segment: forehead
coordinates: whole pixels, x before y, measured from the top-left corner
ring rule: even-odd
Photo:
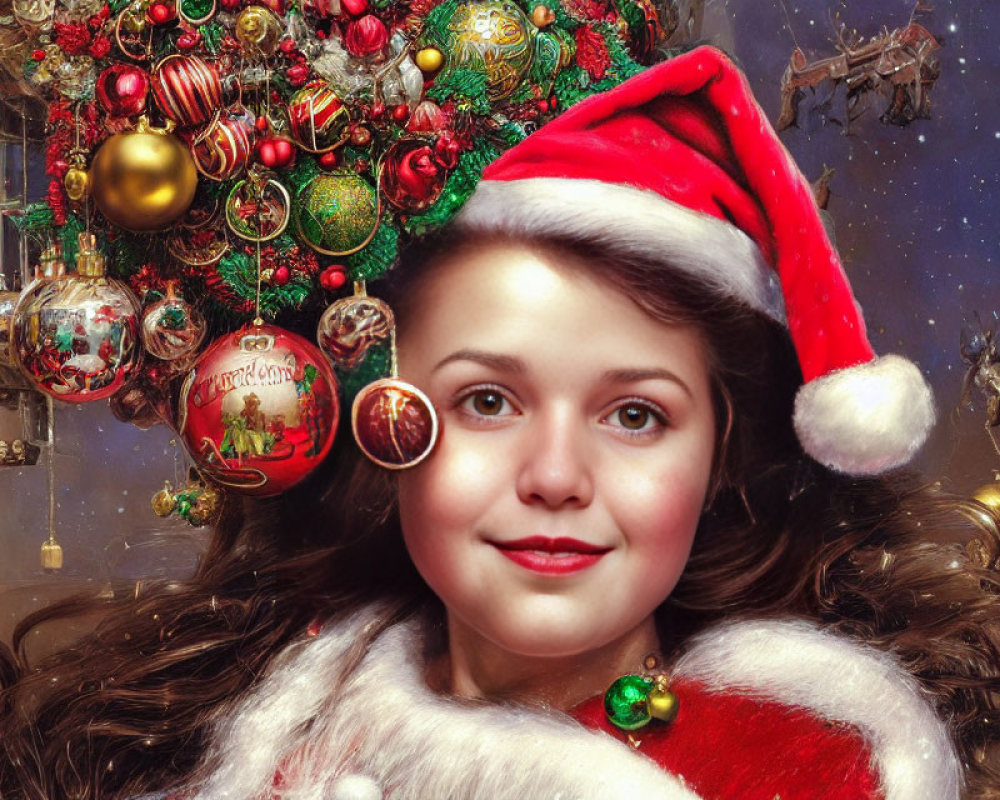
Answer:
[[[600,359],[605,367],[616,367],[622,362],[654,361],[682,356],[692,370],[705,370],[707,350],[699,331],[692,325],[672,323],[656,319],[638,305],[623,287],[616,286],[598,262],[589,262],[581,255],[533,247],[514,242],[489,242],[480,247],[468,246],[444,256],[430,267],[410,301],[400,332],[400,351],[440,351],[471,347],[502,352],[526,352],[529,356],[563,358],[575,352],[592,359]]]

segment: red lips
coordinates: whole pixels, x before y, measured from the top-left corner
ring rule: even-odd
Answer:
[[[586,569],[596,564],[612,548],[598,546],[570,538],[553,538],[538,536],[533,536],[513,541],[489,541],[503,555],[518,565],[535,572],[553,575],[563,575],[575,573]]]

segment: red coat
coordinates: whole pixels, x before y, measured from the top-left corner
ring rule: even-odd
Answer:
[[[382,632],[359,664],[353,660],[355,644],[381,612],[370,607],[295,644],[276,659],[269,674],[225,716],[214,735],[210,772],[199,779],[199,788],[182,796],[210,800],[481,800],[893,800],[959,800],[962,774],[947,729],[924,699],[914,679],[890,656],[801,620],[753,620],[719,626],[698,637],[672,667],[670,688],[679,698],[679,716],[670,726],[655,722],[629,737],[605,722],[600,697],[579,706],[575,717],[539,709],[459,700],[428,690],[425,679],[425,621],[415,619]]]

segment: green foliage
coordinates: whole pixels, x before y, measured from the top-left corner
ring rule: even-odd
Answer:
[[[293,272],[291,280],[283,286],[261,284],[260,313],[264,318],[273,319],[283,310],[300,307],[312,291],[312,283],[309,277]],[[257,264],[255,258],[241,250],[228,252],[220,261],[217,268],[219,275],[237,296],[252,303],[256,300],[257,284]]]
[[[393,264],[397,258],[399,247],[399,231],[389,215],[383,215],[381,222],[371,242],[364,248],[358,252],[344,258],[344,264],[352,280],[373,280],[382,276]]]
[[[453,100],[476,115],[488,116],[491,112],[491,106],[487,94],[487,77],[484,71],[460,68],[446,70],[439,75],[432,86],[426,93],[427,98],[441,102]]]

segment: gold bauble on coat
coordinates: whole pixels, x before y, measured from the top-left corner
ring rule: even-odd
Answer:
[[[173,128],[152,128],[144,117],[134,131],[114,135],[104,142],[94,158],[90,172],[90,189],[97,206],[109,221],[129,230],[140,232],[162,230],[183,216],[193,201],[197,185],[197,171],[189,149],[168,132]]]

